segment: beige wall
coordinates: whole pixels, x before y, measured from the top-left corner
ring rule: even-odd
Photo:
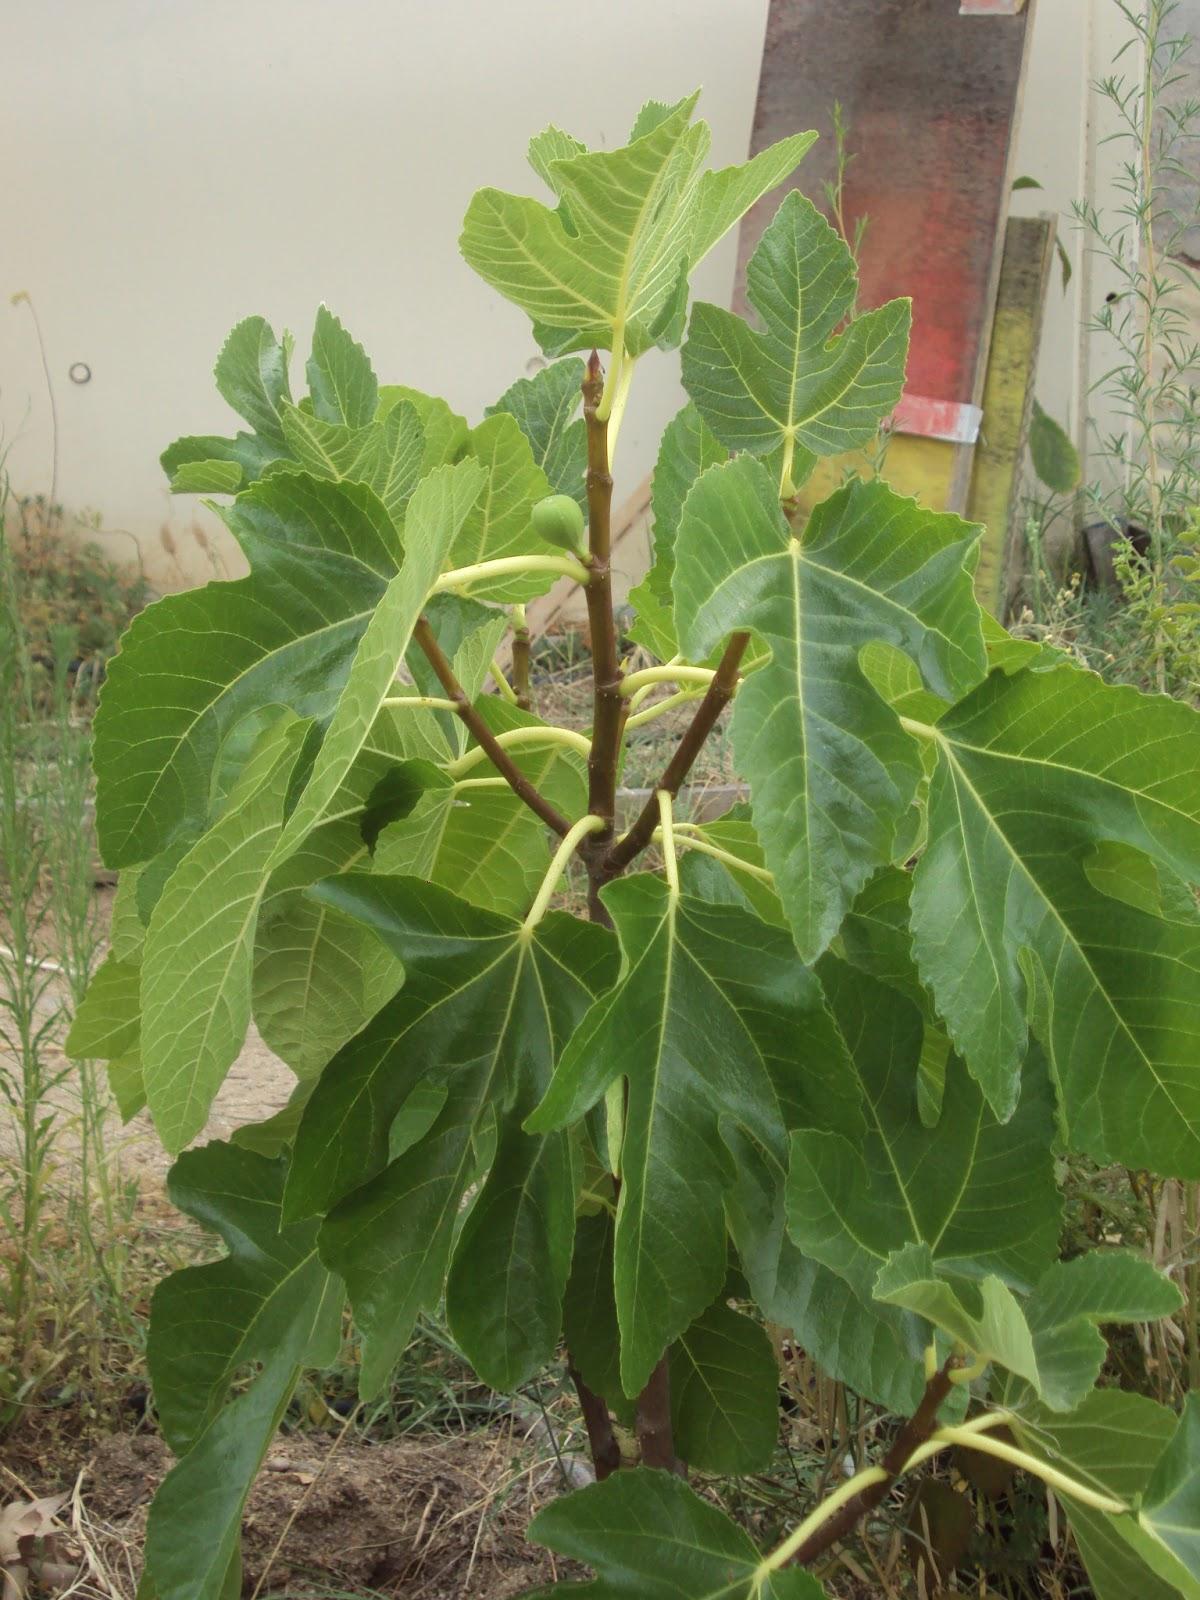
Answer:
[[[765,29],[766,0],[132,0],[13,0],[4,8],[5,86],[0,101],[0,140],[6,153],[4,246],[0,247],[0,422],[17,491],[49,490],[52,436],[46,392],[28,307],[8,304],[14,291],[29,291],[43,325],[58,411],[58,498],[136,534],[159,581],[182,581],[160,549],[160,527],[169,525],[191,576],[204,575],[203,559],[186,532],[193,515],[218,527],[191,497],[169,497],[156,457],[177,434],[228,431],[233,421],[211,384],[212,363],[228,328],[252,311],[295,330],[303,353],[317,301],[325,299],[369,349],[381,378],[437,391],[473,418],[539,355],[523,318],[461,263],[455,241],[472,189],[486,183],[537,193],[522,153],[530,133],[553,120],[596,146],[619,144],[645,98],[675,98],[702,84],[718,165],[745,158]],[[650,467],[659,431],[680,403],[677,358],[645,360],[621,438],[620,485],[632,489]],[[700,296],[727,302],[734,264],[730,241],[697,274]],[[67,375],[73,362],[91,366],[91,382],[77,387]]]
[[[1038,395],[1042,405],[1069,428],[1087,458],[1087,477],[1111,488],[1120,468],[1096,449],[1097,439],[1118,437],[1125,427],[1120,402],[1101,382],[1120,356],[1112,338],[1088,326],[1103,309],[1107,294],[1123,289],[1123,280],[1093,247],[1072,216],[1072,201],[1086,195],[1101,211],[1106,228],[1119,234],[1128,197],[1121,189],[1124,165],[1133,153],[1113,104],[1094,90],[1095,81],[1117,74],[1136,84],[1144,68],[1144,53],[1115,0],[1038,0],[1018,146],[1017,171],[1038,178],[1044,189],[1020,192],[1013,197],[1013,211],[1026,215],[1049,209],[1058,214],[1060,234],[1075,269],[1065,293],[1056,274],[1050,288],[1038,375]],[[1184,144],[1178,151],[1191,176],[1172,178],[1169,199],[1179,210],[1194,211],[1200,191],[1200,157]],[[1195,96],[1200,77],[1200,44],[1196,43],[1169,96],[1176,103]],[[1200,42],[1200,0],[1180,0],[1171,20],[1172,30]],[[1200,294],[1192,287],[1178,297],[1177,308],[1191,320],[1192,338],[1200,338]],[[1200,253],[1200,224],[1183,243]],[[1129,249],[1137,243],[1127,234]]]
[[[316,302],[324,298],[370,349],[381,378],[439,391],[472,418],[538,355],[525,319],[465,269],[455,243],[470,192],[484,182],[537,192],[522,155],[529,133],[554,120],[596,145],[619,143],[642,99],[677,96],[702,83],[718,164],[746,154],[768,0],[303,0],[15,0],[5,9],[6,83],[0,105],[7,201],[0,260],[0,424],[16,489],[47,492],[51,477],[51,420],[30,311],[8,297],[29,290],[43,325],[58,411],[58,498],[137,535],[154,576],[165,585],[207,573],[188,525],[218,526],[193,498],[168,496],[156,457],[176,434],[228,430],[234,423],[210,382],[211,365],[228,327],[252,310],[296,331],[303,352]],[[1104,341],[1080,331],[1110,287],[1069,219],[1072,199],[1084,193],[1109,206],[1119,147],[1105,144],[1111,116],[1090,90],[1126,36],[1115,0],[1039,0],[1015,166],[1044,185],[1014,196],[1014,211],[1057,210],[1076,271],[1066,294],[1052,284],[1039,377],[1038,398],[1083,441],[1087,390],[1106,365]],[[659,430],[681,401],[676,358],[653,356],[641,365],[618,461],[618,493],[632,491],[650,467]],[[734,264],[729,240],[697,274],[700,296],[726,301]],[[185,566],[172,565],[159,544],[169,526]],[[77,387],[67,375],[75,361],[91,367],[91,383]],[[1186,24],[1200,28],[1200,0],[1185,0]]]

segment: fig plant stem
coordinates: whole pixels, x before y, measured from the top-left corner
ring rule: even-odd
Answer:
[[[589,879],[588,909],[591,919],[611,927],[611,920],[599,897],[599,889],[607,879],[598,872],[601,860],[613,837],[618,759],[625,712],[611,585],[611,506],[613,485],[609,462],[607,420],[599,414],[605,386],[598,353],[593,350],[582,387],[587,444],[586,482],[590,563],[584,593],[588,616],[592,659],[593,691],[592,740],[588,763],[589,788],[588,811],[604,819],[605,828],[587,840],[583,852]]]
[[[666,791],[672,798],[676,796],[720,715],[736,690],[739,666],[749,642],[749,632],[739,632],[732,635],[709,686],[656,787],[656,791]],[[629,831],[608,850],[599,864],[600,885],[614,879],[646,848],[661,820],[657,792],[648,799]]]
[[[590,813],[603,819],[603,827],[581,841],[581,853],[588,872],[588,913],[591,920],[611,928],[612,920],[600,897],[600,888],[618,873],[606,868],[606,853],[614,838],[619,751],[629,706],[623,688],[611,585],[611,509],[613,484],[609,452],[609,423],[602,404],[604,386],[599,357],[593,350],[582,387],[587,443],[586,489],[588,502],[589,574],[584,588],[591,640],[593,683],[592,737],[588,763]],[[680,1471],[675,1455],[670,1410],[670,1374],[665,1354],[636,1402],[636,1430],[643,1464]],[[656,795],[650,803],[656,822],[660,821],[662,800]],[[589,1421],[589,1434],[598,1477],[601,1465]]]
[[[857,1491],[839,1502],[833,1515],[825,1517],[809,1531],[806,1523],[764,1563],[764,1567],[778,1568],[784,1565],[810,1566],[823,1553],[847,1535],[868,1512],[881,1503],[915,1451],[930,1440],[936,1431],[938,1412],[953,1389],[951,1374],[958,1362],[953,1359],[929,1378],[918,1408],[899,1430],[879,1466],[867,1473]]]
[[[512,607],[512,685],[518,707],[527,711],[533,706],[530,688],[530,661],[531,637],[524,604],[517,604]]]
[[[670,1377],[668,1357],[664,1354],[654,1369],[637,1402],[636,1430],[641,1452],[641,1461],[644,1466],[663,1469],[681,1476],[686,1476],[684,1465],[675,1455],[670,1403]]]
[[[422,617],[414,630],[413,638],[425,655],[460,719],[465,724],[496,769],[522,801],[562,839],[569,833],[572,824],[537,789],[520,770],[470,701],[438,643],[428,620]]]
[[[622,1466],[620,1449],[605,1401],[591,1390],[567,1353],[568,1371],[576,1390],[588,1438],[590,1451],[597,1480],[601,1482]]]

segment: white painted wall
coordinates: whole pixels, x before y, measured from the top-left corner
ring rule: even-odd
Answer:
[[[50,491],[53,429],[32,318],[10,295],[28,290],[42,322],[58,411],[58,499],[137,536],[153,577],[165,586],[208,575],[204,556],[187,532],[194,519],[220,539],[219,524],[191,498],[167,495],[157,455],[179,433],[228,431],[235,424],[211,384],[211,366],[227,329],[251,311],[296,331],[302,354],[317,301],[325,299],[370,350],[381,379],[438,391],[472,419],[538,356],[525,318],[474,277],[457,255],[456,236],[471,191],[484,183],[538,192],[522,156],[530,133],[554,120],[594,145],[620,143],[643,99],[677,97],[701,83],[718,165],[745,157],[756,91],[768,0],[248,0],[10,0],[4,12],[7,67],[0,130],[6,161],[6,219],[0,251],[0,435],[17,492]],[[1088,390],[1105,367],[1103,341],[1080,331],[1110,287],[1071,222],[1071,201],[1085,193],[1109,207],[1119,147],[1105,143],[1111,115],[1091,91],[1126,36],[1115,0],[1039,0],[1015,166],[1044,185],[1013,197],[1016,212],[1056,211],[1076,270],[1066,294],[1052,283],[1038,385],[1039,400],[1083,442]],[[632,491],[650,467],[659,431],[682,400],[674,356],[642,362],[621,442],[617,492]],[[727,240],[696,275],[701,297],[728,301],[735,253]],[[91,367],[91,382],[77,387],[67,376],[76,361]],[[1185,0],[1186,24],[1200,32],[1200,0]],[[159,540],[170,528],[180,560],[168,561]],[[240,560],[226,539],[223,553],[232,571]]]
[[[458,257],[456,238],[471,191],[485,183],[537,194],[523,155],[528,136],[553,120],[594,146],[620,144],[644,99],[679,97],[702,83],[716,165],[743,159],[748,148],[768,0],[436,0],[10,0],[4,9],[5,85],[0,101],[0,145],[6,153],[4,246],[0,247],[0,426],[17,492],[49,492],[52,451],[49,405],[28,306],[8,304],[13,292],[29,291],[42,323],[58,412],[57,497],[70,508],[95,507],[107,524],[136,534],[153,575],[164,585],[207,574],[187,526],[197,514],[211,534],[220,526],[189,497],[169,497],[156,458],[177,434],[229,431],[234,421],[211,385],[211,366],[229,327],[252,311],[297,331],[301,360],[317,302],[325,299],[370,351],[381,379],[435,391],[473,419],[538,355],[525,318],[473,275]],[[675,357],[644,361],[622,434],[618,489],[632,489],[650,468],[660,429],[682,402]],[[730,240],[698,272],[701,296],[727,303],[735,261]],[[184,569],[171,566],[159,544],[161,527],[171,527]],[[91,367],[91,382],[77,387],[67,376],[76,361]]]
[[[1100,210],[1105,228],[1119,233],[1124,225],[1120,210],[1130,202],[1120,187],[1123,166],[1134,156],[1116,109],[1093,85],[1116,74],[1135,84],[1144,69],[1144,51],[1115,0],[1038,0],[1016,157],[1017,172],[1038,178],[1043,188],[1016,193],[1012,210],[1024,216],[1047,210],[1057,213],[1060,234],[1075,271],[1064,294],[1056,274],[1050,286],[1036,389],[1042,405],[1068,428],[1087,459],[1087,476],[1109,486],[1120,469],[1095,449],[1097,438],[1117,436],[1125,426],[1121,405],[1102,380],[1120,356],[1112,337],[1089,327],[1110,293],[1120,291],[1124,284],[1072,217],[1072,201],[1085,196]],[[1194,98],[1200,85],[1200,0],[1180,0],[1169,26],[1196,41],[1168,96],[1176,102]],[[1178,151],[1191,176],[1172,179],[1170,200],[1178,210],[1194,211],[1200,191],[1200,156],[1185,144]],[[1176,305],[1193,321],[1193,337],[1200,337],[1200,292],[1183,292]],[[1200,218],[1183,243],[1200,254]],[[1137,243],[1127,234],[1129,249]]]

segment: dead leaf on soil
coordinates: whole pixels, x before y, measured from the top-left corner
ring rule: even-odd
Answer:
[[[0,1510],[0,1576],[4,1580],[0,1600],[24,1600],[31,1577],[48,1589],[65,1588],[75,1576],[75,1565],[65,1560],[60,1541],[64,1531],[56,1522],[57,1514],[70,1497],[66,1493],[29,1501],[12,1502]]]

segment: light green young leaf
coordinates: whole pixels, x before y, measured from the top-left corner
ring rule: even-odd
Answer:
[[[947,708],[947,702],[924,687],[920,674],[910,657],[891,645],[873,640],[859,651],[859,661],[864,675],[889,706],[900,715],[931,723],[936,722]]]
[[[269,472],[296,470],[296,466],[325,478],[350,478],[356,481],[367,481],[375,453],[381,424],[354,428],[314,414],[312,410],[284,402],[280,409],[281,422],[292,460],[281,460],[270,464]]]
[[[181,463],[171,475],[169,486],[172,493],[235,494],[244,483],[244,471],[239,462],[209,458]]]
[[[252,999],[254,1020],[265,1043],[302,1079],[313,1078],[344,1043],[390,998],[402,980],[402,968],[362,926],[326,905],[314,902],[303,892],[308,885],[341,871],[367,868],[370,858],[357,818],[348,818],[313,831],[302,850],[272,875],[262,902],[255,941]]]
[[[142,866],[134,866],[120,873],[113,902],[109,931],[110,953],[115,960],[125,962],[140,962],[145,936],[145,925],[139,913],[137,893]]]
[[[681,1458],[699,1471],[733,1475],[764,1470],[771,1460],[777,1441],[779,1373],[771,1343],[761,1325],[718,1299],[681,1335],[669,1352],[671,1406],[674,1447]]]
[[[683,385],[718,440],[729,449],[763,455],[782,449],[782,489],[789,494],[808,477],[818,457],[842,453],[868,442],[899,399],[903,383],[912,303],[900,299],[854,318],[840,334],[834,333],[853,305],[858,277],[849,248],[812,203],[798,191],[791,191],[764,232],[747,268],[747,298],[764,325],[760,333],[736,314],[699,302],[693,309],[683,353]]]
[[[1005,1399],[1016,1407],[1013,1429],[1020,1446],[1091,1488],[1136,1505],[1175,1428],[1174,1413],[1144,1396],[1111,1388],[1093,1391],[1075,1411],[1063,1417],[1036,1403],[1014,1383]],[[1113,1516],[1082,1505],[1064,1493],[1063,1503],[1097,1600],[1175,1600],[1180,1593],[1188,1600],[1200,1600],[1200,1585],[1190,1580],[1172,1555],[1130,1515]]]
[[[377,497],[366,488],[289,472],[254,485],[222,514],[252,565],[251,577],[166,597],[137,616],[110,663],[94,725],[98,831],[105,860],[120,867],[160,855],[173,840],[199,834],[209,819],[214,776],[223,744],[240,722],[281,705],[322,722],[332,716],[366,625],[398,567],[400,553],[395,529]]]
[[[585,153],[587,147],[580,141],[556,126],[550,125],[531,138],[527,150],[527,158],[532,169],[552,191],[558,193],[552,164],[556,161]]]
[[[700,177],[711,139],[706,123],[689,126],[696,95],[639,120],[630,144],[614,151],[557,153],[570,147],[556,129],[531,146],[531,161],[560,200],[557,211],[531,199],[484,188],[473,195],[459,243],[466,261],[487,281],[529,314],[544,348],[557,354],[595,347],[638,356],[661,340],[678,342],[688,272],[760,195],[782,180],[812,142],[806,133],[781,142],[742,167]]]
[[[519,379],[485,412],[485,417],[505,412],[514,417],[531,448],[536,465],[541,468],[554,492],[569,494],[586,512],[586,427],[579,413],[585,366],[579,358],[565,358],[543,368],[531,378]]]
[[[382,596],[362,636],[343,689],[306,786],[279,839],[271,864],[276,866],[293,851],[324,814],[363,747],[393,683],[434,582],[484,485],[484,472],[475,462],[466,461],[434,470],[420,482],[409,503],[405,524],[406,547],[402,565]]]
[[[575,1591],[591,1600],[820,1600],[825,1591],[812,1574],[793,1567],[759,1576],[760,1555],[746,1532],[720,1509],[697,1495],[676,1475],[644,1468],[623,1472],[544,1506],[530,1525],[528,1538],[562,1556],[591,1566],[597,1576],[587,1584],[562,1583],[530,1593],[525,1600],[565,1600]]]
[[[65,1053],[71,1058],[108,1060],[125,1055],[137,1047],[140,1034],[140,967],[136,960],[118,960],[111,952],[94,974],[75,1015],[64,1045]]]
[[[699,850],[687,850],[680,864],[681,882],[702,899],[744,904],[765,922],[777,927],[788,927],[787,917],[772,885],[759,875],[765,868],[763,851],[749,814],[742,816],[728,815],[696,828],[694,837],[721,850],[754,871],[744,871],[737,865],[719,861]]]
[[[284,714],[260,741],[218,822],[190,849],[172,875],[150,918],[141,971],[141,1050],[147,1099],[161,1140],[169,1151],[178,1152],[204,1127],[212,1101],[243,1042],[250,1018],[252,965],[255,929],[269,862],[281,832],[288,789],[308,725]]]
[[[252,427],[260,439],[280,450],[286,447],[279,416],[280,402],[291,398],[287,370],[290,353],[290,339],[286,334],[282,343],[277,340],[269,324],[262,317],[254,316],[242,321],[231,331],[216,361],[214,375],[218,390],[227,403]]]
[[[371,926],[405,967],[405,985],[396,996],[329,1064],[304,1112],[295,1145],[286,1198],[286,1215],[299,1217],[333,1210],[323,1227],[321,1249],[345,1274],[364,1343],[362,1392],[377,1392],[404,1347],[416,1313],[438,1297],[447,1268],[463,1193],[477,1172],[472,1142],[493,1114],[510,1118],[479,1200],[480,1221],[460,1239],[467,1266],[456,1275],[452,1329],[477,1369],[511,1388],[547,1359],[555,1346],[570,1255],[573,1190],[565,1137],[537,1138],[518,1132],[521,1118],[548,1084],[554,1059],[611,967],[612,940],[604,931],[553,913],[528,937],[515,920],[482,911],[420,879],[341,874],[318,887],[322,899]],[[447,1098],[428,1134],[389,1163],[389,1128],[415,1089],[427,1081],[447,1087]]]
[[[1094,1250],[1083,1256],[1055,1263],[1037,1283],[1023,1309],[1034,1339],[1040,1394],[1055,1411],[1068,1411],[1081,1403],[1099,1376],[1109,1350],[1099,1330],[1101,1324],[1135,1323],[1156,1320],[1173,1314],[1181,1304],[1180,1291],[1148,1261],[1122,1250]]]
[[[467,437],[466,454],[482,471],[482,488],[454,540],[443,565],[456,568],[504,557],[547,553],[547,547],[529,526],[532,507],[551,492],[550,480],[534,460],[530,445],[514,417],[501,411],[478,425]],[[546,591],[556,579],[551,573],[516,574],[470,585],[473,598],[497,603],[524,602]]]
[[[423,451],[417,477],[423,477],[438,466],[458,461],[466,442],[468,430],[467,422],[442,399],[402,385],[388,385],[380,387],[378,418],[385,419],[400,405],[407,404],[415,410],[422,433]]]
[[[939,1275],[928,1243],[914,1242],[894,1251],[880,1270],[875,1282],[874,1297],[885,1304],[898,1305],[915,1313],[976,1356],[999,1365],[1040,1390],[1040,1377],[1032,1336],[1017,1298],[1002,1280],[991,1273],[979,1280]]]
[[[760,198],[783,182],[794,170],[819,136],[815,131],[807,131],[784,139],[762,151],[743,164],[707,172],[701,176],[691,248],[691,261],[698,262]]]
[[[630,589],[627,596],[628,603],[635,613],[634,618],[625,631],[627,637],[663,662],[675,659],[679,653],[679,649],[669,591],[664,595],[659,588],[659,579],[655,568],[651,568],[642,582]]]
[[[272,461],[264,470],[265,477],[300,469],[321,478],[343,479],[365,484],[375,491],[395,525],[401,526],[407,505],[422,475],[439,463],[427,461],[427,442],[419,411],[411,401],[397,401],[367,427],[356,428],[321,420],[309,411],[284,403],[281,407],[281,419],[293,459]]]
[[[688,126],[697,96],[692,96],[648,133],[626,147],[609,152],[588,152],[550,161],[546,174],[572,224],[569,232],[561,215],[539,202],[485,188],[475,193],[466,213],[460,247],[469,265],[548,332],[556,354],[593,346],[637,355],[654,344],[654,327],[674,295],[688,246],[695,185],[710,142],[707,125]]]
[[[1051,662],[1057,663],[1063,659],[1062,654],[1053,648],[1032,640],[1015,638],[988,611],[982,611],[981,616],[985,646],[990,670],[997,668],[1009,674],[1026,667],[1035,667]]]
[[[1139,850],[1185,881],[1200,881],[1200,716],[1185,705],[1106,684],[1086,672],[1062,666],[1048,672],[996,673],[929,731],[938,757],[930,795],[928,845],[916,869],[912,896],[914,955],[956,1046],[1000,1115],[1013,1105],[1030,1020],[1049,1053],[1071,1145],[1097,1158],[1191,1176],[1200,1173],[1200,924],[1158,918],[1095,887],[1096,850],[1104,841]]]
[[[286,452],[283,446],[271,444],[257,435],[240,432],[235,437],[207,436],[186,436],[174,441],[160,454],[160,461],[173,492],[231,492],[228,486],[234,481],[234,470],[238,474],[236,488],[257,478],[277,459]],[[281,407],[289,403],[280,401]]]
[[[374,418],[378,402],[378,387],[374,372],[362,346],[354,341],[338,319],[322,304],[317,311],[311,353],[306,369],[312,397],[313,414],[322,421],[343,424],[351,429],[366,427]]]
[[[1169,1551],[1191,1580],[1200,1583],[1200,1395],[1192,1391],[1187,1397],[1175,1432],[1158,1460],[1146,1486],[1138,1519],[1141,1527]]]
[[[940,1269],[981,1276],[989,1272],[1027,1288],[1055,1258],[1060,1209],[1051,1149],[1053,1126],[1045,1080],[1031,1068],[1015,1116],[1003,1125],[989,1111],[977,1086],[957,1061],[949,1063],[942,1114],[935,1128],[923,1126],[918,1112],[917,1072],[924,1032],[919,1011],[881,983],[829,957],[818,970],[849,1052],[866,1127],[857,1139],[815,1121],[793,1133],[788,1192],[788,1230],[801,1250],[843,1277],[864,1301],[877,1293],[876,1278],[888,1257],[908,1246],[925,1245]]]
[[[509,626],[505,613],[460,595],[436,594],[429,600],[423,613],[469,702],[474,702],[482,693],[498,648]],[[435,725],[441,740],[431,740],[438,753],[420,752],[441,763],[463,754],[470,737],[463,721],[454,713],[440,712],[417,719],[413,729],[426,736]],[[420,647],[410,644],[405,664],[419,693],[435,697],[444,697],[445,690]]]
[[[122,1056],[111,1060],[106,1065],[106,1074],[111,1092],[123,1123],[127,1123],[146,1106],[146,1097],[140,1050],[135,1049]]]
[[[473,767],[462,783],[420,761],[392,770],[395,779],[410,770],[424,793],[404,818],[383,828],[374,846],[374,869],[378,874],[422,876],[487,909],[521,917],[528,909],[549,863],[548,831],[534,813],[503,783],[478,786],[470,782],[487,770]],[[564,816],[579,816],[586,808],[587,783],[584,757],[568,747],[549,740],[514,746],[508,751],[516,766]],[[480,697],[476,709],[494,732],[539,725],[539,719],[494,696]]]
[[[783,930],[769,929],[741,908],[675,897],[660,879],[642,874],[613,883],[603,894],[621,941],[623,964],[619,983],[593,1007],[564,1051],[546,1098],[526,1126],[540,1130],[567,1126],[580,1118],[618,1077],[627,1083],[628,1105],[620,1162],[622,1179],[615,1238],[616,1301],[621,1333],[621,1382],[626,1394],[638,1394],[665,1348],[710,1304],[725,1282],[726,1253],[723,1199],[735,1175],[721,1128],[722,1118],[747,1128],[759,1141],[779,1147],[783,1116],[765,1057],[790,1055],[819,996]]]
[[[1181,1303],[1177,1290],[1148,1263],[1124,1252],[1106,1252],[1052,1265],[1022,1304],[998,1278],[968,1279],[935,1265],[927,1245],[910,1245],[892,1255],[876,1279],[876,1297],[916,1312],[978,1356],[994,1361],[1027,1382],[1053,1412],[1072,1412],[1090,1394],[1108,1352],[1097,1326],[1102,1322],[1138,1322],[1171,1314]]]
[[[732,631],[751,628],[771,651],[771,660],[746,678],[736,700],[732,734],[737,767],[751,783],[755,824],[802,957],[814,960],[829,943],[855,895],[875,869],[891,860],[896,830],[923,775],[918,749],[860,669],[859,650],[879,638],[908,653],[932,691],[954,699],[977,683],[984,669],[978,610],[970,587],[977,530],[951,515],[928,512],[877,483],[852,482],[815,509],[800,539],[792,538],[764,466],[745,456],[705,472],[688,495],[676,543],[675,598],[681,647],[691,659],[702,660]]]
[[[402,523],[410,500],[421,477],[443,463],[428,459],[437,449],[436,433],[432,439],[427,435],[418,407],[408,400],[391,405],[371,427],[373,449],[364,462],[364,481],[374,490],[397,525]]]
[[[1110,840],[1100,840],[1083,862],[1083,869],[1091,885],[1104,894],[1149,915],[1187,923],[1200,923],[1200,904],[1193,889],[1163,864],[1155,862],[1141,850]]]

